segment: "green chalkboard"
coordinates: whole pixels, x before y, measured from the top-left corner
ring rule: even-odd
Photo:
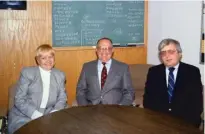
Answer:
[[[96,45],[97,40],[102,37],[108,37],[112,39],[114,44],[118,45],[122,45],[133,44],[140,45],[144,43],[144,1],[52,1],[52,38],[54,47],[79,46],[92,46]]]

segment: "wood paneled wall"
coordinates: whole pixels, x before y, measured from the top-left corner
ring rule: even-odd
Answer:
[[[19,77],[20,70],[25,66],[31,66],[36,65],[34,58],[35,54],[35,50],[40,44],[47,43],[52,44],[52,5],[51,1],[27,1],[27,10],[23,11],[11,10],[0,10],[0,108],[7,108],[8,104],[8,87],[17,81]],[[65,72],[67,80],[66,87],[67,92],[68,96],[68,104],[71,104],[73,100],[75,100],[76,85],[83,63],[96,59],[95,49],[90,47],[82,48],[75,48],[55,48],[56,52],[56,68],[57,68]],[[146,21],[145,34],[145,45],[143,46],[128,48],[115,48],[114,57],[115,58],[128,64],[146,63],[147,55],[147,3],[146,1],[145,23]]]

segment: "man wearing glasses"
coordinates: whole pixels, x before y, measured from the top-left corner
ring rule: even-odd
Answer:
[[[78,81],[76,92],[76,97],[78,105],[86,105],[107,104],[127,105],[131,105],[134,99],[134,92],[133,87],[131,82],[131,78],[128,65],[124,63],[118,61],[112,58],[113,53],[113,49],[112,40],[108,38],[102,38],[97,41],[96,52],[98,59],[84,64]]]
[[[143,104],[144,108],[148,108],[154,110],[165,112],[183,119],[199,127],[200,121],[200,115],[203,109],[202,85],[200,72],[198,68],[192,65],[187,64],[180,61],[182,57],[182,50],[178,41],[173,39],[165,39],[160,42],[158,47],[159,53],[159,57],[162,63],[162,64],[152,67],[149,69],[145,86],[145,90]]]

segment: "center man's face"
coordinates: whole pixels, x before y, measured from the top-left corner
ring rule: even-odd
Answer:
[[[102,61],[102,62],[106,62],[110,60],[112,56],[113,51],[113,47],[110,41],[106,39],[104,39],[100,41],[97,46],[96,50],[98,57],[98,59]]]

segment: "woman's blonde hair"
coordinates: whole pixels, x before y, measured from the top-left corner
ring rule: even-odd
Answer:
[[[48,44],[43,44],[39,46],[36,50],[36,57],[39,57],[42,53],[47,52],[51,52],[51,53],[54,57],[55,53],[55,52],[52,47]]]

